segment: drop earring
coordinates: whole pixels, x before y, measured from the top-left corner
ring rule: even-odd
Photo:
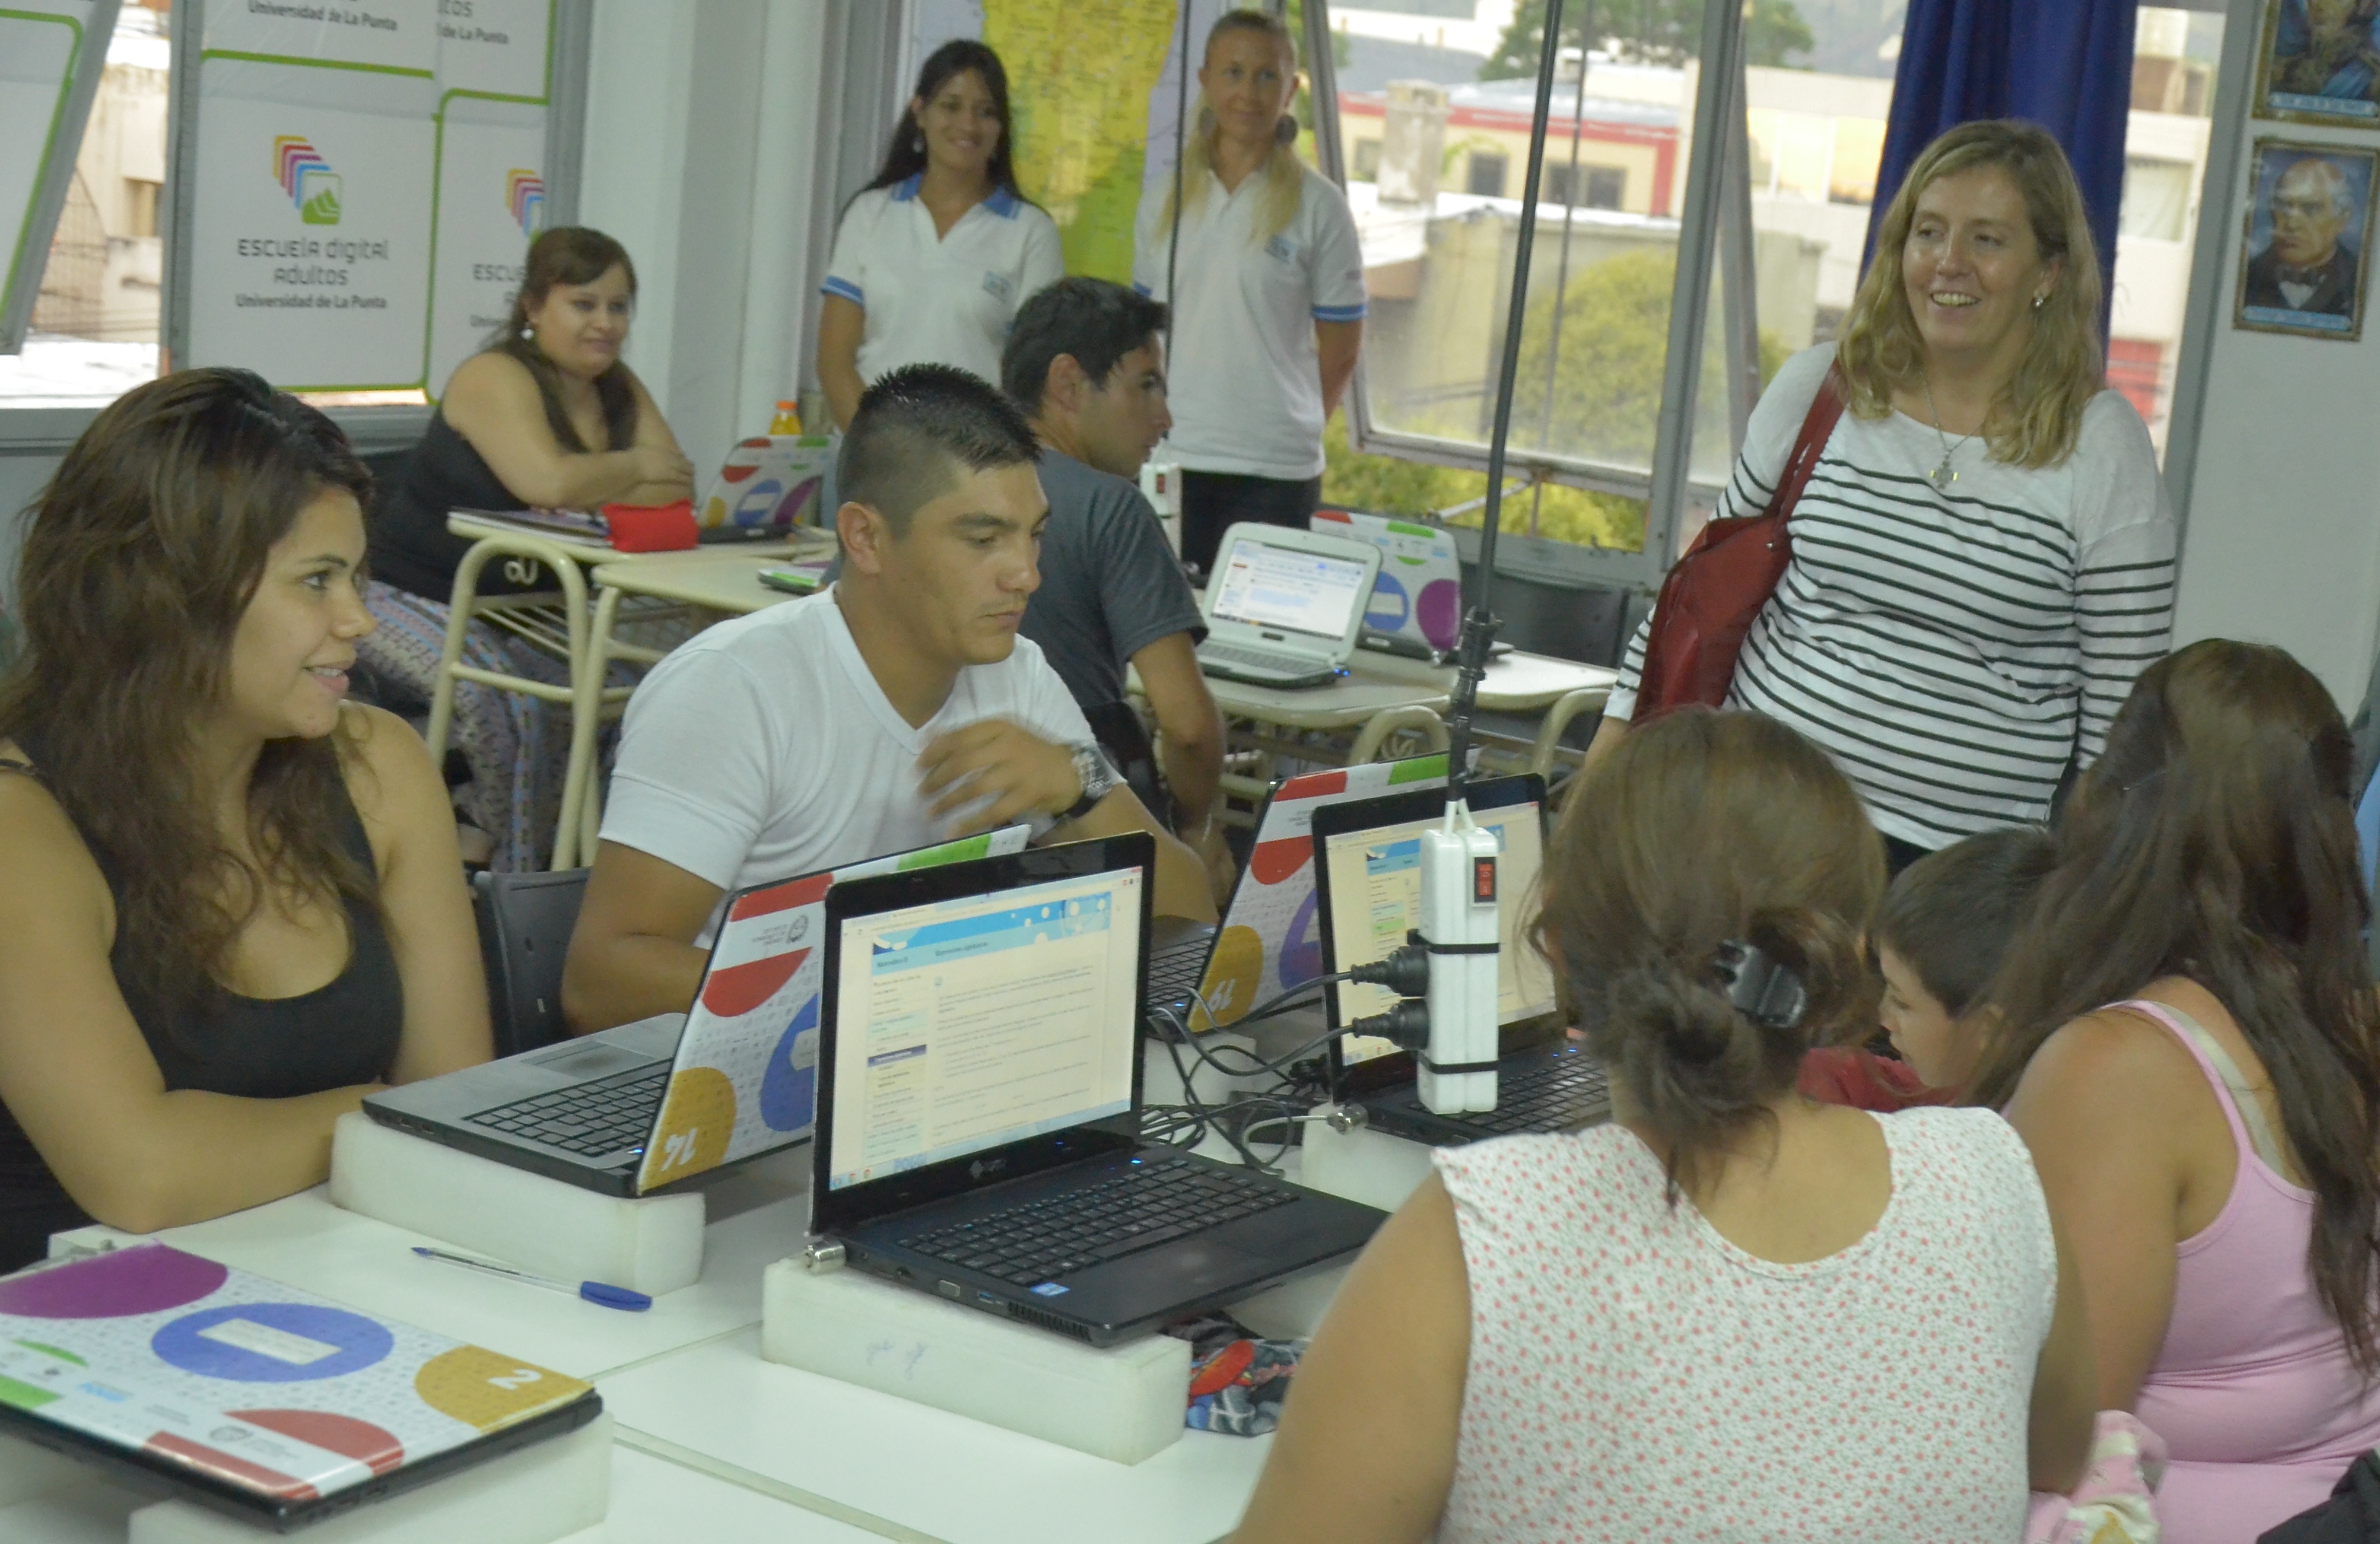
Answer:
[[[2048,298],[2046,294],[2038,294],[2032,300],[2032,310],[2036,312],[2040,311]]]
[[[518,335],[522,341],[532,341],[535,335],[535,331],[533,327],[525,325],[520,330]]]
[[[927,145],[926,138],[920,129],[913,136],[913,151],[921,155],[926,152]]]

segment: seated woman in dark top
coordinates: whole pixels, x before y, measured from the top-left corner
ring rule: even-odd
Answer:
[[[470,543],[447,530],[451,509],[591,508],[606,503],[661,505],[692,497],[692,469],[651,397],[622,359],[637,294],[633,264],[617,241],[588,227],[559,227],[533,241],[509,319],[483,349],[456,367],[427,431],[375,516],[372,545],[375,577],[431,601],[449,601],[457,566]],[[544,587],[537,575],[505,579],[492,567],[480,579],[482,592]]]
[[[427,432],[371,517],[372,577],[364,598],[381,630],[361,650],[369,699],[411,715],[426,712],[435,687],[457,569],[470,543],[447,530],[447,514],[456,508],[591,507],[605,503],[665,504],[692,496],[691,468],[647,391],[622,359],[636,292],[634,267],[618,242],[592,229],[562,226],[532,242],[508,322],[453,373]],[[566,710],[521,695],[463,682],[455,690],[455,804],[471,859],[503,871],[539,869],[549,859],[569,746]],[[467,628],[464,663],[489,671],[567,685],[562,663],[483,623]],[[512,593],[557,588],[536,562],[510,558],[480,570],[480,593]]]
[[[40,1257],[48,1233],[96,1220],[138,1233],[203,1220],[293,1193],[325,1177],[333,1123],[376,1086],[431,1076],[487,1059],[492,1042],[476,935],[443,786],[418,736],[387,713],[342,701],[357,640],[374,626],[358,595],[370,476],[329,419],[245,371],[201,369],[140,386],[103,411],[69,452],[34,509],[20,562],[24,653],[0,686],[0,1270]]]

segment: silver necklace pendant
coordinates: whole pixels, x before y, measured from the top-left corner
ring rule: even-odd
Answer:
[[[1959,475],[1951,464],[1952,448],[1946,449],[1940,464],[1928,475],[1928,480],[1939,489],[1945,489],[1958,480]]]

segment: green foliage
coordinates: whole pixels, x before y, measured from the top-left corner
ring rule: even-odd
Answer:
[[[1704,0],[1567,0],[1563,12],[1563,44],[1583,47],[1591,11],[1596,33],[1595,46],[1626,62],[1675,66],[1697,55],[1704,16]],[[1752,0],[1743,26],[1743,52],[1747,64],[1782,67],[1793,64],[1789,55],[1808,55],[1816,44],[1813,30],[1791,0]],[[1513,20],[1480,73],[1480,79],[1533,78],[1537,71],[1545,28],[1546,0],[1521,0]]]
[[[1417,517],[1480,499],[1488,487],[1485,474],[1352,450],[1343,416],[1334,416],[1326,427],[1323,499],[1327,505],[1377,514]],[[1553,540],[1633,550],[1643,545],[1644,505],[1624,497],[1550,484],[1508,492],[1500,517],[1500,530],[1527,533],[1533,507],[1537,517],[1537,534]],[[1475,507],[1449,517],[1448,524],[1476,528],[1482,524],[1483,511]]]

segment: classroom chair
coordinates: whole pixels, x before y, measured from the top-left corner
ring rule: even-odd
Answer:
[[[589,870],[580,869],[523,873],[480,872],[474,876],[473,897],[490,1000],[496,1054],[499,1058],[562,1041],[570,1036],[561,1012],[560,989],[571,935],[581,906]]]

